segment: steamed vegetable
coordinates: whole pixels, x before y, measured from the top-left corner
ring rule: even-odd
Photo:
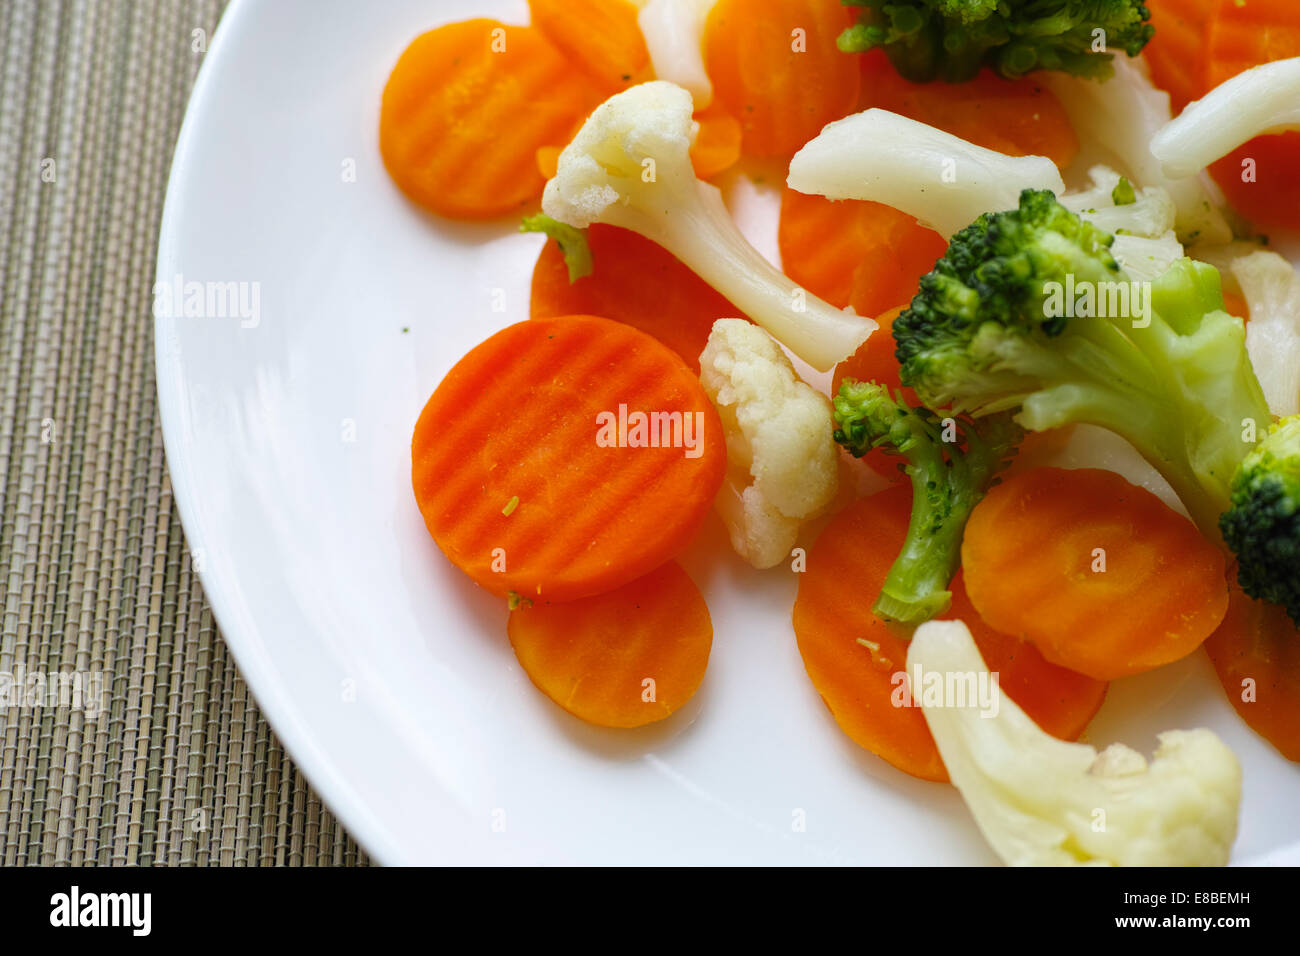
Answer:
[[[835,496],[838,487],[837,452],[831,437],[831,412],[827,399],[798,378],[788,358],[764,331],[741,319],[718,319],[700,358],[701,383],[720,414],[727,443],[728,474],[716,505],[729,531],[734,550],[756,568],[767,568],[789,558],[802,523],[822,512]]]
[[[1225,865],[1236,835],[1241,795],[1241,769],[1231,750],[1208,729],[1162,732],[1152,762],[1118,742],[1099,752],[1091,745],[1061,742],[1045,733],[1005,694],[993,716],[978,701],[949,699],[943,692],[927,697],[926,686],[978,685],[989,673],[967,626],[959,621],[933,621],[919,627],[908,649],[907,664],[913,682],[919,674],[922,685],[911,684],[950,776],[993,849],[1009,864],[1033,866],[1103,864],[1130,866]]]
[[[823,371],[853,352],[875,327],[874,321],[845,313],[799,289],[761,256],[744,238],[726,210],[719,190],[696,179],[689,154],[694,128],[690,94],[672,84],[660,81],[640,85],[614,96],[598,107],[560,157],[557,175],[546,185],[542,210],[556,220],[581,228],[599,222],[630,229],[661,245],[813,367]]]
[[[1229,79],[1186,108],[1182,113],[1159,131],[1150,142],[1150,151],[1162,164],[1164,173],[1172,179],[1193,175],[1256,136],[1300,128],[1300,56],[1256,66]]]
[[[628,0],[528,0],[533,24],[567,60],[589,75],[599,88],[609,93],[616,92],[649,78],[650,59],[638,22],[638,8]]]
[[[713,630],[709,611],[697,586],[676,562],[670,560],[655,570],[612,591],[566,603],[520,602],[509,613],[508,635],[520,664],[531,681],[556,704],[587,723],[616,728],[639,727],[668,717],[691,698],[704,678],[712,642]]]
[[[946,612],[952,602],[948,586],[960,562],[962,535],[967,519],[1024,434],[1008,415],[992,415],[974,422],[942,417],[928,409],[909,407],[877,383],[848,380],[842,383],[834,400],[835,440],[859,459],[875,447],[902,458],[912,486],[912,513],[907,536],[871,609],[878,618],[914,625]]]
[[[1034,70],[1055,70],[1092,78],[1108,76],[1113,51],[1122,51],[1131,57],[1138,55],[1153,34],[1142,0],[849,0],[850,4],[861,8],[860,21],[840,36],[839,47],[846,52],[861,52],[882,46],[901,75],[917,83],[940,78],[952,83],[970,80],[985,64],[1010,80]]]
[[[649,0],[639,12],[638,20],[656,77],[682,87],[690,92],[698,108],[708,107],[713,97],[713,88],[704,64],[703,40],[708,14],[717,0]]]
[[[1220,526],[1226,542],[1238,556],[1238,582],[1246,594],[1284,607],[1293,621],[1300,627],[1300,417],[1292,417],[1277,424],[1246,457],[1233,480],[1231,508],[1222,516]]]
[[[1272,418],[1245,350],[1243,322],[1225,313],[1216,269],[1182,258],[1148,286],[1134,285],[1110,252],[1114,238],[1065,209],[1049,192],[1025,191],[1017,210],[983,216],[954,238],[945,257],[922,282],[920,294],[892,326],[904,384],[912,386],[925,404],[979,414],[1015,409],[1024,428],[1039,431],[1074,423],[1096,424],[1122,435],[1167,479],[1205,535],[1217,538],[1218,517],[1229,506],[1231,477],[1250,446],[1251,428],[1263,428]]]
[[[1038,468],[1005,478],[973,511],[961,545],[961,561],[970,599],[986,623],[1000,631],[1030,641],[1049,661],[1101,680],[1112,680],[1158,667],[1191,654],[1219,626],[1227,606],[1224,553],[1201,536],[1193,525],[1150,493],[1103,469]]]
[[[562,601],[602,593],[647,573],[678,553],[691,539],[710,508],[726,468],[721,423],[697,379],[678,356],[646,334],[612,320],[588,315],[523,321],[494,334],[463,357],[437,386],[416,423],[411,447],[413,490],[428,530],[448,559],[481,587],[502,597]]]
[[[1251,360],[1271,410],[1282,418],[1300,413],[1300,276],[1290,262],[1273,252],[1257,251],[1231,261],[1230,272],[1237,280],[1249,308],[1251,320],[1247,326],[1246,341]]]
[[[833,200],[852,199],[876,201],[901,209],[945,236],[950,236],[983,212],[1014,208],[1022,189],[1047,189],[1059,193],[1065,190],[1060,174],[1051,160],[1039,156],[1011,157],[973,144],[925,124],[881,109],[870,109],[828,125],[796,154],[790,163],[788,185],[799,192],[819,194]]]

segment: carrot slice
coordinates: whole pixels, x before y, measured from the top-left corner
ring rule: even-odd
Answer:
[[[416,423],[412,447],[414,492],[428,529],[445,555],[474,581],[495,594],[562,602],[610,590],[655,569],[685,547],[711,506],[725,471],[726,455],[720,420],[694,373],[669,349],[630,326],[591,315],[519,322],[490,337],[456,364],[436,389]]]
[[[1066,112],[1057,98],[1031,75],[1010,82],[985,69],[967,83],[912,83],[900,77],[881,50],[874,50],[862,57],[862,95],[860,108],[879,107],[925,123],[986,148],[1014,156],[1041,155],[1050,158],[1062,169],[1071,165],[1081,146]]]
[[[596,223],[587,232],[594,268],[593,273],[572,283],[557,243],[547,241],[534,268],[531,295],[531,314],[534,319],[569,314],[596,314],[620,321],[652,335],[675,352],[698,374],[700,356],[716,318],[741,316],[741,312],[663,248],[631,231]]]
[[[599,100],[583,77],[538,32],[530,28],[506,26],[489,19],[475,19],[439,27],[416,38],[401,55],[384,89],[380,121],[380,150],[391,178],[413,202],[438,214],[463,219],[491,218],[522,208],[541,194],[545,181],[535,167],[539,147],[566,142],[576,124]]]
[[[745,153],[760,157],[789,157],[819,132],[823,126],[852,112],[858,99],[859,71],[854,58],[838,51],[836,37],[853,21],[850,13],[836,0],[719,0],[708,17],[704,39],[706,67],[718,102],[742,123]]]
[[[1245,144],[1210,167],[1211,174],[1233,207],[1256,224],[1267,227],[1300,228],[1300,132],[1286,132],[1258,137]],[[1219,0],[1207,29],[1207,85],[1212,88],[1254,66],[1278,60],[1300,56],[1300,6],[1292,0]]]
[[[693,168],[697,177],[701,179],[712,179],[736,164],[741,156],[743,135],[740,122],[715,103],[695,114],[694,118],[699,124],[699,130],[690,152]]]
[[[1203,538],[1191,523],[1146,490],[1134,486],[1115,473],[1098,469],[1041,468],[1006,477],[975,509],[965,531],[962,554],[966,585],[972,602],[986,622],[996,630],[1030,640],[1049,661],[1103,681],[1144,671],[1174,661],[1194,651],[1222,621],[1228,602],[1222,551]]]
[[[529,0],[533,25],[572,63],[587,73],[610,95],[651,78],[649,55],[638,22],[637,6],[625,0]]]
[[[872,316],[909,303],[917,292],[920,278],[932,269],[947,247],[941,235],[917,223],[913,217],[880,203],[853,200],[835,201],[786,188],[783,192],[778,232],[779,248],[785,273],[801,286],[838,307],[852,305],[858,314]]]
[[[1207,641],[1205,646],[1230,702],[1244,721],[1272,744],[1289,760],[1300,761],[1300,632],[1282,607],[1249,598],[1233,580],[1230,584],[1229,606],[1222,624]]]
[[[1153,83],[1170,94],[1173,111],[1176,115],[1190,102],[1203,96],[1206,91],[1206,35],[1209,19],[1218,0],[1146,0],[1155,34],[1145,47],[1142,54],[1149,66]]]
[[[523,670],[543,693],[572,715],[595,725],[620,728],[637,727],[666,718],[690,699],[702,682],[710,652],[713,632],[709,612],[699,589],[675,561],[670,561],[646,575],[606,593],[565,604],[521,604],[510,612],[508,635]]]
[[[897,705],[906,699],[898,675],[906,669],[906,640],[870,612],[872,604],[905,537],[911,513],[911,486],[899,485],[852,504],[833,518],[810,548],[793,612],[794,628],[807,673],[842,730],[855,742],[907,773],[927,780],[946,781],[947,774],[919,707]],[[1070,739],[1080,734],[1104,698],[1105,685],[1047,663],[1033,647],[995,632],[981,621],[966,597],[960,575],[952,584],[954,599],[949,616],[964,618],[991,669],[1000,671],[1000,682],[1010,696],[1046,731]]]

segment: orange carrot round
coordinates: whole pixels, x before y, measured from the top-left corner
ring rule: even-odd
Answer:
[[[440,215],[464,219],[489,218],[520,210],[540,195],[545,182],[535,166],[538,148],[566,142],[576,123],[600,100],[588,83],[536,29],[504,25],[489,19],[475,19],[442,26],[418,36],[401,55],[384,89],[380,120],[380,150],[390,177],[414,203]]]
[[[686,545],[711,506],[725,471],[726,455],[720,420],[694,373],[676,355],[648,335],[621,323],[591,315],[519,322],[490,337],[456,364],[433,393],[415,426],[412,448],[414,494],[431,535],[452,563],[491,593],[562,602],[614,589],[661,565]]]
[[[711,104],[708,108],[696,113],[694,118],[700,127],[690,152],[694,172],[698,178],[706,180],[711,179],[731,168],[739,161],[742,149],[742,130],[740,122],[715,104]]]
[[[918,290],[920,278],[932,269],[947,247],[941,235],[917,223],[913,217],[880,203],[853,200],[835,201],[786,188],[783,193],[778,232],[778,243],[785,273],[796,283],[840,308],[851,305],[858,314],[872,316],[909,303]]]
[[[1258,225],[1269,227],[1300,228],[1300,132],[1284,132],[1255,138],[1211,166],[1211,174],[1235,209]],[[1218,0],[1207,28],[1207,88],[1212,88],[1252,67],[1277,60],[1300,56],[1300,6],[1292,0]]]
[[[586,232],[595,271],[571,284],[562,254],[555,242],[546,242],[534,270],[531,293],[531,314],[534,319],[569,314],[597,314],[623,322],[650,334],[676,352],[698,374],[700,356],[716,318],[741,316],[738,310],[662,247],[626,229],[595,223]]]
[[[1227,612],[1222,623],[1206,642],[1207,651],[1230,702],[1244,721],[1279,750],[1289,760],[1300,761],[1300,632],[1280,606],[1256,600],[1244,594],[1234,580],[1230,584],[1230,598]]]
[[[1071,164],[1081,147],[1062,103],[1031,75],[1010,82],[985,69],[967,83],[912,83],[900,77],[881,50],[874,50],[862,57],[862,96],[859,108],[878,107],[922,122],[986,148],[1014,156],[1039,155],[1051,158],[1062,170]]]
[[[528,0],[533,24],[572,63],[589,74],[596,83],[610,95],[651,78],[649,56],[638,22],[637,7],[626,0]]]
[[[1155,34],[1141,54],[1148,64],[1154,84],[1169,93],[1175,116],[1190,102],[1203,96],[1206,91],[1206,34],[1210,16],[1218,0],[1146,0]]]
[[[510,612],[508,635],[523,670],[543,693],[572,715],[595,725],[620,728],[641,726],[668,717],[692,697],[703,679],[712,643],[712,624],[705,600],[694,583],[674,560],[612,591],[565,604],[521,603]]]
[[[1146,490],[1132,485],[1115,473],[1097,469],[1041,468],[1006,477],[975,509],[965,531],[961,558],[968,594],[984,620],[996,630],[1031,641],[1047,660],[1103,681],[1148,670],[1192,653],[1221,622],[1227,606],[1223,553],[1199,534],[1193,524]]]
[[[850,505],[831,520],[809,551],[793,613],[794,628],[806,670],[840,728],[855,742],[911,775],[932,781],[948,778],[919,706],[897,706],[907,699],[899,676],[906,668],[907,638],[873,615],[870,609],[906,535],[911,509],[911,485],[898,485]],[[966,597],[960,575],[953,581],[953,606],[946,616],[965,619],[990,669],[998,671],[1001,686],[1045,731],[1070,739],[1080,734],[1104,698],[1106,684],[1070,673],[1045,661],[1034,648],[995,632],[981,621]]]
[[[705,64],[718,102],[742,123],[745,153],[760,157],[789,157],[819,132],[823,126],[852,112],[858,99],[859,71],[855,58],[838,51],[836,37],[852,22],[851,14],[836,0],[720,0],[709,14],[705,34]]]

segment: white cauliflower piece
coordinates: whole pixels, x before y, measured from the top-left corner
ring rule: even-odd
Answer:
[[[697,108],[703,108],[712,101],[713,89],[705,67],[703,52],[703,37],[708,16],[717,0],[648,0],[639,12],[638,19],[655,75],[659,79],[674,83],[690,92]]]
[[[1220,211],[1217,190],[1203,177],[1180,179],[1167,176],[1151,150],[1151,139],[1172,117],[1169,95],[1153,86],[1143,63],[1122,57],[1113,59],[1114,74],[1103,82],[1048,70],[1036,75],[1063,104],[1080,139],[1109,149],[1133,183],[1164,189],[1173,200],[1177,210],[1176,232],[1184,242],[1201,241],[1219,244],[1231,240],[1231,229]]]
[[[542,206],[546,216],[581,229],[598,222],[633,230],[665,248],[806,362],[821,372],[852,354],[876,327],[875,321],[837,309],[793,284],[746,240],[728,213],[719,190],[695,177],[688,150],[699,127],[692,118],[692,98],[686,90],[665,81],[640,84],[613,96],[597,108],[559,158],[557,174],[546,186]]]
[[[832,437],[833,423],[829,400],[798,378],[788,357],[764,331],[742,319],[724,318],[716,322],[700,359],[701,382],[720,415],[727,441],[728,475],[718,499],[718,510],[728,528],[735,551],[756,568],[770,568],[789,556],[803,522],[824,510],[835,497],[838,485],[838,451]]]
[[[1252,68],[1226,81],[1184,109],[1180,115],[1162,127],[1151,140],[1150,151],[1161,163],[1165,175],[1171,178],[1192,176],[1256,136],[1300,128],[1300,57],[1271,62]]]
[[[949,237],[984,214],[1016,208],[1022,189],[1050,189],[1059,196],[1066,188],[1053,161],[1041,156],[1011,157],[979,146],[928,125],[879,108],[873,108],[829,124],[791,159],[787,185],[799,192],[822,195],[833,200],[852,199],[877,201],[895,207]]]
[[[1089,170],[1092,187],[1059,197],[1063,205],[1100,228],[1115,235],[1111,252],[1133,280],[1152,281],[1185,254],[1174,230],[1177,209],[1167,191],[1159,187],[1134,188],[1133,202],[1118,205],[1115,198],[1116,189],[1121,186],[1121,174],[1105,166],[1096,166]]]
[[[1152,762],[1120,743],[1099,752],[1089,745],[1060,741],[1041,730],[999,687],[996,711],[969,694],[960,706],[942,706],[953,701],[929,702],[913,687],[950,777],[970,809],[981,831],[1001,858],[1011,865],[1084,865],[1169,866],[1226,864],[1236,833],[1241,794],[1241,769],[1232,751],[1207,729],[1162,732]],[[964,622],[932,620],[917,629],[908,650],[909,681],[936,674],[984,687],[988,671]]]
[[[1290,262],[1273,252],[1257,251],[1232,261],[1231,268],[1250,309],[1250,320],[1246,326],[1247,350],[1271,411],[1280,417],[1288,417],[1300,413],[1300,277]]]

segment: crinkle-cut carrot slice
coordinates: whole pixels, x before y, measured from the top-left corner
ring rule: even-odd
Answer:
[[[459,361],[436,388],[415,425],[412,447],[414,492],[428,529],[445,556],[479,585],[498,595],[555,601],[571,600],[617,588],[666,562],[689,542],[711,507],[727,464],[721,422],[695,374],[668,347],[626,324],[595,316],[569,316],[520,322],[488,338]]]
[[[537,318],[571,314],[596,314],[623,322],[655,337],[674,351],[698,374],[699,358],[717,318],[742,316],[738,310],[672,255],[653,242],[629,230],[596,223],[586,231],[594,268],[592,274],[571,283],[562,253],[555,242],[546,242],[534,270],[531,294],[531,316]]]
[[[705,33],[705,63],[718,102],[742,123],[744,152],[755,157],[790,157],[828,123],[852,113],[857,102],[860,79],[856,59],[837,50],[836,37],[853,22],[850,13],[836,0],[720,0],[709,13]]]
[[[870,609],[905,538],[911,512],[911,485],[898,485],[851,504],[832,519],[809,550],[793,613],[794,630],[807,673],[841,729],[854,741],[904,772],[927,780],[946,781],[947,774],[919,707],[899,705],[911,700],[901,686],[907,650],[906,637],[873,615]],[[1100,706],[1106,685],[1048,663],[1033,647],[988,628],[967,599],[960,573],[952,584],[953,606],[944,617],[965,619],[990,669],[999,672],[1000,686],[1045,730],[1069,740],[1077,737]]]
[[[962,563],[968,595],[984,620],[995,630],[1031,641],[1048,661],[1103,681],[1150,670],[1190,654],[1219,626],[1228,605],[1223,552],[1200,535],[1193,524],[1149,492],[1104,469],[1041,468],[1006,476],[975,508],[964,532]]]
[[[627,0],[529,0],[533,25],[571,62],[587,73],[609,95],[651,78],[649,55],[639,26],[637,7]]]
[[[521,603],[511,611],[507,632],[519,662],[533,683],[556,704],[583,721],[606,727],[633,728],[666,718],[692,698],[704,676],[712,644],[712,622],[701,591],[675,561],[669,561],[655,570],[612,591],[564,604]]]
[[[1206,91],[1207,29],[1210,16],[1218,0],[1146,0],[1155,34],[1143,50],[1142,55],[1149,67],[1154,84],[1169,93],[1175,116],[1190,102],[1203,96]]]
[[[403,51],[386,84],[381,107],[380,150],[391,178],[413,202],[439,215],[461,219],[489,218],[520,210],[540,196],[545,181],[535,166],[538,148],[566,142],[574,127],[602,98],[537,30],[477,18],[437,28],[419,36]]]
[[[881,50],[874,50],[862,56],[862,91],[860,108],[879,107],[925,123],[983,147],[1014,156],[1041,155],[1052,159],[1061,170],[1071,165],[1081,146],[1063,105],[1031,75],[1013,81],[1005,80],[986,68],[967,83],[952,84],[940,82],[914,84],[899,76]]]
[[[1244,721],[1272,744],[1289,760],[1300,761],[1300,632],[1282,607],[1254,599],[1244,594],[1234,580],[1230,584],[1229,606],[1223,621],[1206,642],[1206,649],[1230,702]]]

